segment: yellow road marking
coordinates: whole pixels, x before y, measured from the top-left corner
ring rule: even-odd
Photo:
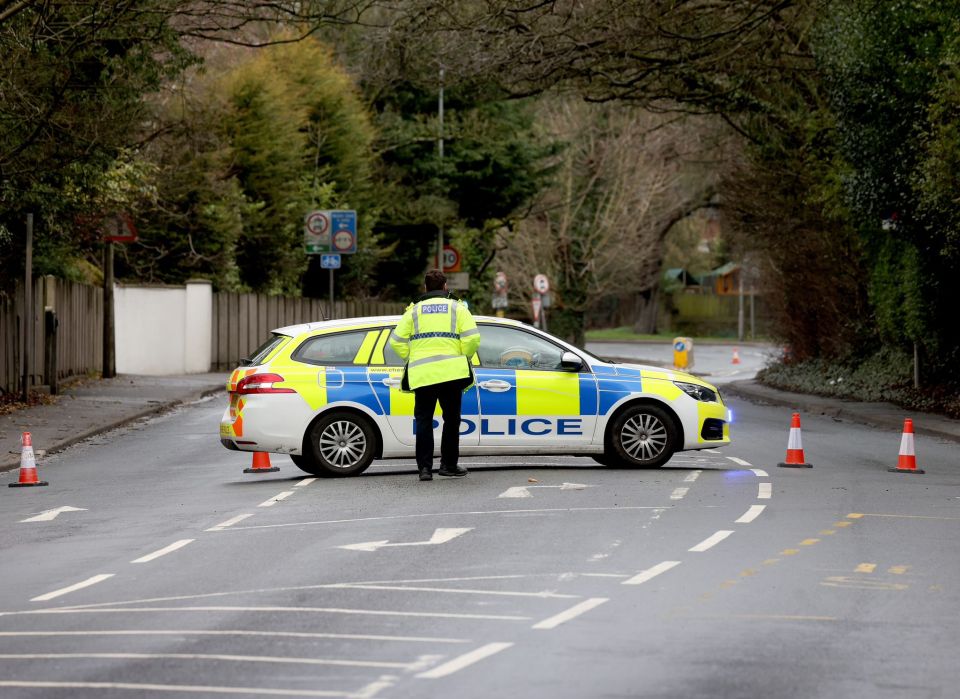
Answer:
[[[881,590],[904,590],[908,588],[907,584],[888,583],[860,578],[854,578],[842,576],[832,576],[819,583],[824,586]]]
[[[873,573],[877,566],[877,564],[869,563],[860,563],[855,570],[855,572],[862,573]]]
[[[722,583],[721,582],[721,587],[725,589],[733,586],[737,584],[739,582],[735,580],[727,580]]]
[[[821,535],[832,535],[836,533],[835,530],[831,530],[827,529],[829,530],[822,530],[818,533]]]
[[[848,520],[849,519],[859,519],[865,516],[861,513],[851,513],[847,515]]]
[[[799,545],[804,546],[810,546],[815,544],[819,542],[821,540],[814,538],[809,538],[802,541],[801,541]]]
[[[780,555],[789,556],[795,555],[799,553],[799,549],[786,549],[782,551],[781,550]]]
[[[872,517],[895,518],[915,519],[934,520],[955,521],[960,520],[960,517],[938,516],[911,515],[899,514],[867,513],[858,515],[858,517]],[[852,515],[848,515],[850,518]]]
[[[892,574],[901,575],[907,573],[910,567],[906,565],[899,565],[897,566],[893,566],[888,569],[888,572]]]
[[[763,565],[772,565],[778,562],[779,562],[780,559],[776,558],[770,558],[763,561]]]
[[[740,575],[742,577],[749,577],[757,574],[759,572],[755,569],[749,568],[741,572]]]
[[[840,522],[836,522],[832,525],[835,527],[842,528],[849,527],[851,524],[851,522],[845,521],[838,521]]]

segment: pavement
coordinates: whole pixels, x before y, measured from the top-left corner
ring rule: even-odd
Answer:
[[[86,379],[68,386],[52,404],[35,406],[0,416],[0,472],[20,467],[21,432],[31,432],[35,452],[40,456],[61,451],[88,438],[205,398],[224,391],[228,373],[206,373],[163,377],[124,375],[111,379]],[[912,414],[890,403],[862,402],[780,391],[748,379],[723,384],[721,393],[755,403],[787,407],[803,413],[824,415],[888,429],[901,429],[905,417],[913,417],[915,433],[960,442],[960,421],[929,413]]]

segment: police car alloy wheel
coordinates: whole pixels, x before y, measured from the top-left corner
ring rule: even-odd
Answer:
[[[319,476],[338,477],[358,475],[368,468],[375,455],[375,434],[367,420],[351,413],[338,412],[321,417],[308,432],[310,457],[307,464],[299,465],[302,469]]]
[[[611,465],[629,467],[659,467],[668,461],[676,450],[679,434],[674,422],[666,411],[654,405],[629,406],[613,422],[610,435]]]

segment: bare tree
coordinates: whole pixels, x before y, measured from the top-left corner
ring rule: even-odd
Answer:
[[[713,192],[713,176],[690,164],[689,155],[709,144],[710,127],[693,119],[662,116],[635,108],[592,105],[567,99],[550,100],[544,110],[545,127],[569,145],[559,158],[556,184],[542,196],[531,215],[517,223],[514,233],[505,235],[497,262],[510,278],[521,281],[512,285],[515,303],[529,301],[528,280],[536,273],[546,273],[554,282],[558,312],[553,313],[552,330],[582,343],[585,315],[605,298],[628,298],[639,304],[633,314],[638,325],[649,326],[655,318],[655,292],[659,283],[663,241],[672,225],[709,200]],[[639,303],[644,294],[648,303]]]

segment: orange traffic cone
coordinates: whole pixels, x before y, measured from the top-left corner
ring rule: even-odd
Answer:
[[[917,468],[916,462],[914,438],[914,432],[912,419],[905,418],[897,466],[887,469],[892,472],[923,474],[926,472]]]
[[[733,350],[733,356],[731,362],[733,364],[741,364],[741,360],[740,360],[738,348],[735,347]]]
[[[244,473],[266,473],[280,471],[279,467],[272,466],[270,461],[269,454],[265,452],[255,452],[253,453],[252,467],[244,469]]]
[[[793,412],[792,417],[785,462],[778,463],[778,466],[783,467],[806,468],[811,468],[812,464],[806,463],[801,440],[801,434],[800,413]]]
[[[31,434],[28,432],[23,432],[21,439],[22,446],[21,459],[21,463],[19,473],[19,481],[16,483],[10,483],[8,487],[47,486],[48,482],[39,480],[35,458],[33,450]]]

